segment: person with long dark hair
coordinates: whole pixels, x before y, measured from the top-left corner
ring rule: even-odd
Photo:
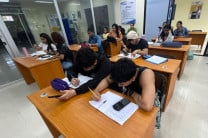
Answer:
[[[48,54],[56,54],[57,48],[56,47],[53,43],[49,35],[45,33],[41,33],[40,35],[41,43],[39,45],[35,44],[35,49],[38,50],[42,50],[46,52]]]
[[[66,70],[72,67],[73,55],[72,53],[68,48],[63,37],[57,32],[53,32],[52,31],[51,36],[53,40],[56,45],[57,49],[57,52],[56,57],[60,59],[62,64],[63,69]]]
[[[117,24],[113,24],[112,26],[112,30],[110,32],[108,36],[113,37],[118,40],[122,40],[123,38],[123,37],[120,31],[119,32],[119,28]]]

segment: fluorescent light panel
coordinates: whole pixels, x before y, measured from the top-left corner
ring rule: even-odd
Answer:
[[[51,1],[34,1],[37,3],[48,3],[49,4],[54,2]]]
[[[0,0],[0,2],[9,2],[9,0]]]

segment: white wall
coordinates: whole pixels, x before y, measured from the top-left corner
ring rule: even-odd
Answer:
[[[145,0],[136,0],[136,22],[135,26],[137,29],[139,34],[141,35],[143,34],[143,30],[144,16],[144,8]],[[129,25],[125,25],[121,24],[121,16],[120,3],[125,0],[114,0],[114,7],[115,19],[115,23],[120,24],[127,30],[129,27]]]

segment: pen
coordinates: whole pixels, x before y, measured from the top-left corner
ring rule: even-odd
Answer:
[[[107,102],[107,100],[105,100],[97,107],[99,108]]]

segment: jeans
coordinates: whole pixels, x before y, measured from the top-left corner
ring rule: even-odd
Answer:
[[[66,70],[70,68],[71,66],[72,68],[72,62],[68,61],[63,61],[62,64],[63,69]]]

